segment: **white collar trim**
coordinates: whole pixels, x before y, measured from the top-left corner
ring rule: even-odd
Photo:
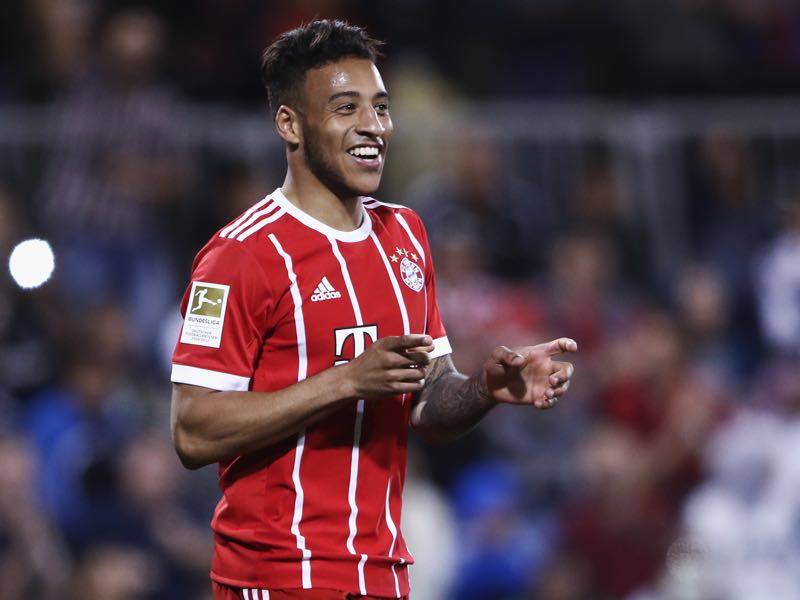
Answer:
[[[367,239],[372,231],[372,221],[365,207],[360,203],[362,214],[362,218],[360,226],[356,229],[351,231],[341,231],[333,228],[318,220],[305,212],[288,200],[279,186],[270,196],[276,203],[288,213],[306,226],[327,236],[343,242],[359,242]]]

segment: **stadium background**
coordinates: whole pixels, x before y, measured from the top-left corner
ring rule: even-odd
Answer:
[[[316,16],[345,17],[388,41],[381,69],[391,93],[397,131],[379,198],[416,207],[426,218],[437,264],[441,306],[460,369],[474,370],[493,345],[571,336],[580,343],[575,383],[556,411],[496,410],[475,432],[452,446],[413,445],[403,522],[408,541],[419,562],[412,575],[416,600],[792,600],[800,597],[800,368],[800,40],[800,5],[790,0],[500,0],[429,0],[177,1],[158,4],[80,0],[10,0],[0,8],[0,257],[28,236],[47,238],[57,253],[54,278],[36,291],[22,291],[4,268],[0,276],[0,599],[61,598],[110,600],[208,598],[209,520],[216,497],[214,468],[183,472],[169,443],[169,354],[180,324],[177,307],[194,253],[217,227],[281,183],[285,159],[267,116],[258,74],[259,52],[275,34]]]

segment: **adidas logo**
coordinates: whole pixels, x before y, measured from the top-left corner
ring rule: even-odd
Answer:
[[[312,302],[341,298],[341,293],[335,290],[326,277],[323,277],[321,281],[315,289],[311,297]]]

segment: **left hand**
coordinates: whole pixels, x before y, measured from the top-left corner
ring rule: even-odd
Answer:
[[[574,369],[572,363],[553,360],[554,356],[561,353],[577,351],[577,342],[568,338],[559,338],[543,344],[512,349],[502,346],[496,347],[491,356],[484,364],[484,371],[489,395],[494,401],[515,404],[531,404],[540,409],[552,408],[558,400],[568,389]]]

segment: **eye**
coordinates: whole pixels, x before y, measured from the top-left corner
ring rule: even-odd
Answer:
[[[353,103],[348,103],[340,106],[338,110],[342,112],[352,112],[356,110],[356,105]]]
[[[383,103],[383,102],[375,105],[375,110],[380,114],[384,114],[388,113],[389,109],[389,107],[388,103]]]

